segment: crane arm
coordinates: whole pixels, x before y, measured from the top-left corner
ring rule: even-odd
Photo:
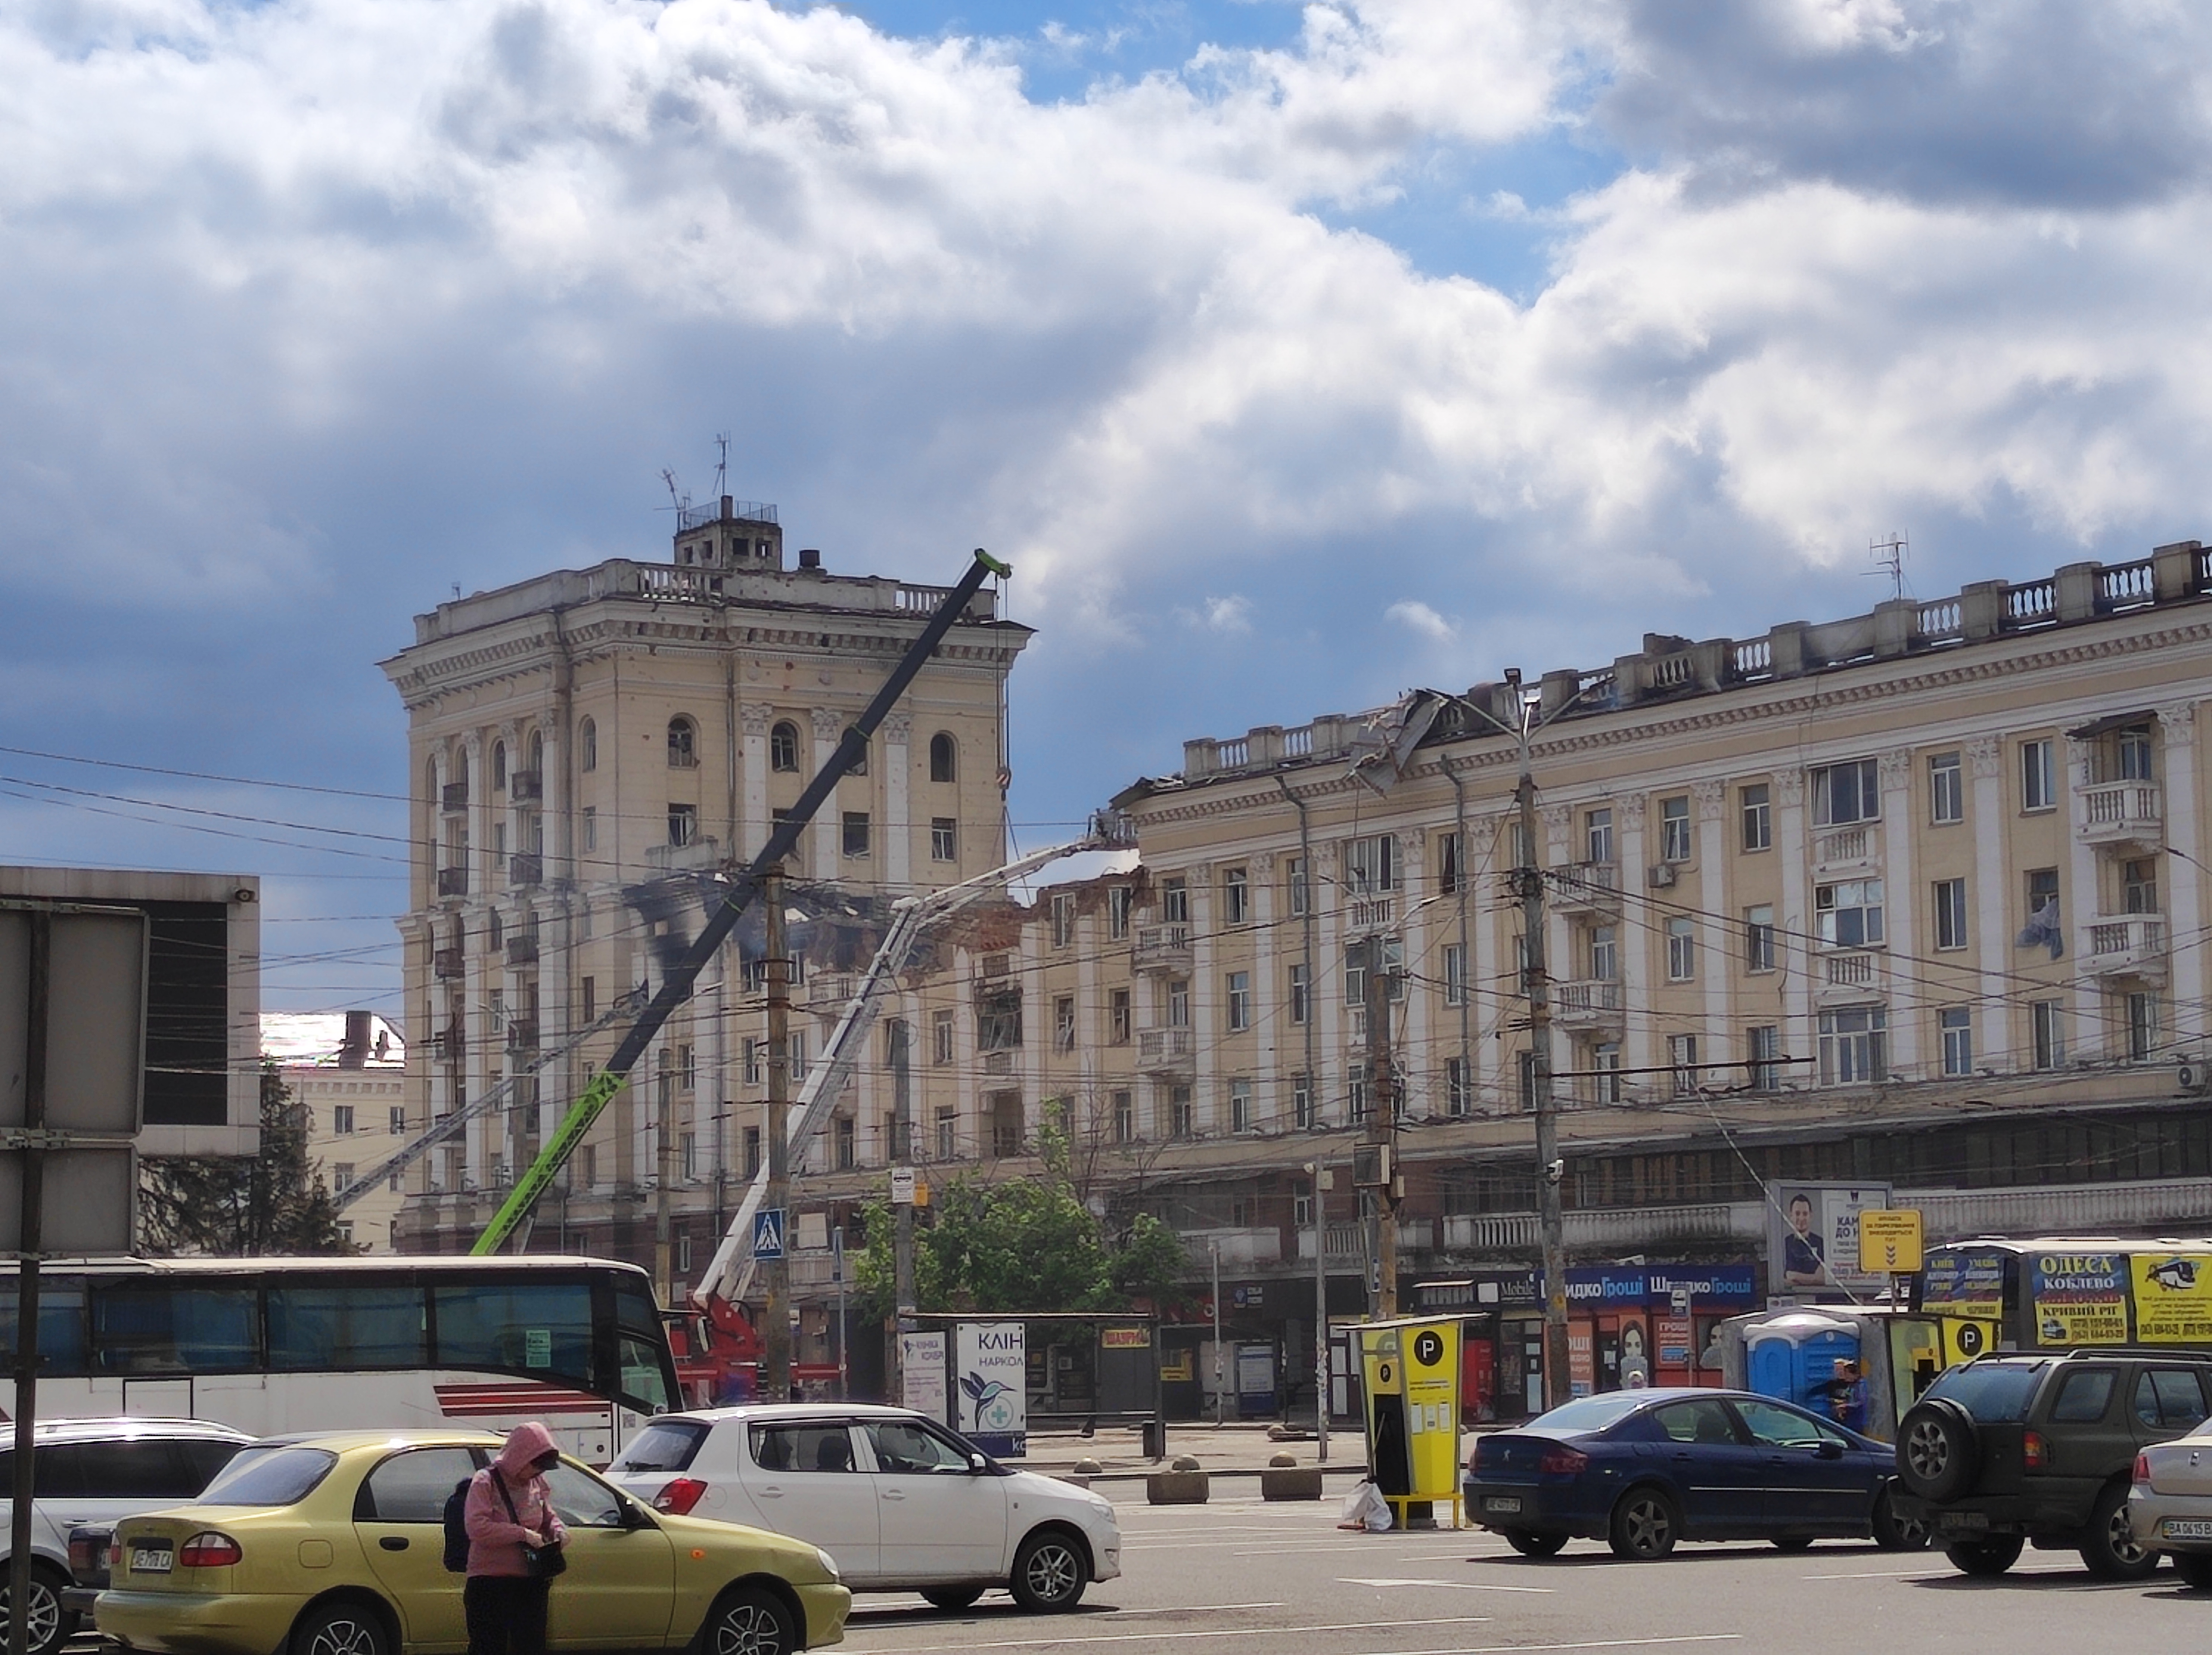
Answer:
[[[979,548],[969,569],[945,596],[923,630],[787,815],[775,824],[762,850],[732,884],[681,961],[666,975],[659,989],[600,1070],[586,1083],[564,1118],[470,1251],[476,1256],[498,1252],[550,1184],[605,1107],[626,1084],[630,1071],[676,1009],[690,997],[702,972],[715,955],[757,892],[766,871],[787,858],[817,810],[866,754],[871,737],[938,647],[987,578],[1011,571]]]

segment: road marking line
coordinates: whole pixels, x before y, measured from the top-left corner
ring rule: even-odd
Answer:
[[[887,1655],[946,1655],[947,1652],[981,1649],[1037,1649],[1144,1640],[1196,1639],[1264,1635],[1278,1637],[1360,1630],[1387,1630],[1411,1626],[1483,1623],[1495,1617],[1464,1616],[1290,1628],[1274,1626],[1245,1628],[1194,1630],[990,1641],[975,1641],[935,1646],[901,1646]],[[1435,1652],[1432,1655],[1461,1655],[1461,1651]]]
[[[1176,1614],[1195,1614],[1287,1607],[1285,1601],[1276,1601],[1124,1609],[1105,1605],[1085,1612],[1090,1614],[1121,1617]],[[875,1606],[853,1612],[847,1623],[848,1627],[873,1624],[907,1625],[913,1610],[909,1605]]]
[[[1372,1578],[1348,1577],[1340,1579],[1340,1584],[1354,1584],[1379,1588],[1433,1588],[1527,1593],[1550,1595],[1557,1589],[1534,1586],[1491,1584],[1413,1578]]]
[[[1723,1641],[1741,1641],[1744,1634],[1734,1634],[1660,1635],[1644,1638],[1540,1644],[1518,1644],[1507,1646],[1466,1646],[1435,1650],[1374,1652],[1372,1655],[1543,1655],[1548,1652],[1642,1648]]]

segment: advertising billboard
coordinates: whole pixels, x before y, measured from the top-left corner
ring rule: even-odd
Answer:
[[[1024,1325],[1018,1322],[962,1322],[956,1330],[957,1428],[987,1452],[1000,1458],[1020,1458],[1026,1453],[1026,1357]]]
[[[1887,1277],[1859,1269],[1858,1214],[1866,1209],[1887,1209],[1892,1191],[1887,1184],[1789,1184],[1772,1185],[1769,1209],[1768,1273],[1770,1294],[1788,1298],[1875,1295],[1887,1288]]]

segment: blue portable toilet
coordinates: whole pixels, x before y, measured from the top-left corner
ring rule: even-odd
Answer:
[[[1758,1393],[1775,1397],[1824,1415],[1829,1413],[1827,1391],[1819,1389],[1834,1378],[1838,1363],[1860,1360],[1860,1339],[1855,1325],[1816,1311],[1789,1311],[1745,1329],[1747,1389]]]

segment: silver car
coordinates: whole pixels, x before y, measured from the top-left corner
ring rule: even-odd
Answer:
[[[2185,1581],[2194,1589],[2212,1591],[2212,1433],[2200,1426],[2200,1434],[2146,1446],[2136,1458],[2127,1509],[2131,1531],[2139,1545],[2168,1553]]]
[[[1024,1609],[1042,1613],[1073,1609],[1089,1583],[1120,1574],[1120,1536],[1113,1507],[1101,1497],[1065,1482],[1002,1466],[933,1419],[886,1405],[796,1404],[744,1406],[660,1416],[635,1436],[608,1469],[607,1478],[660,1511],[757,1526],[814,1543],[836,1559],[845,1584],[855,1591],[916,1591],[941,1610],[964,1609],[990,1587],[1006,1587]]]

